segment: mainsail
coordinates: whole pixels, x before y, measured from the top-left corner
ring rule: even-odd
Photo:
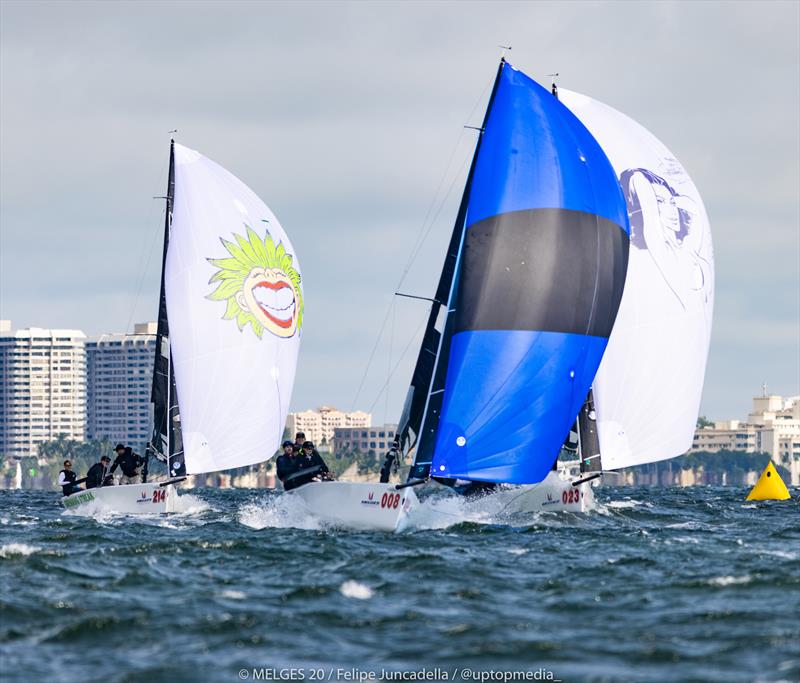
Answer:
[[[600,143],[613,166],[627,204],[631,228],[631,248],[626,285],[614,328],[594,383],[594,396],[603,469],[614,469],[672,458],[686,452],[691,446],[698,416],[710,338],[714,292],[714,261],[709,221],[697,188],[676,158],[655,136],[633,120],[596,100],[561,88],[559,92],[562,101],[578,117]]]
[[[628,224],[624,200],[610,163],[592,135],[550,92],[502,61],[477,152],[443,338],[450,345],[446,358],[440,351],[435,374],[444,373],[441,413],[437,420],[431,475],[440,477],[523,484],[541,481],[550,469],[587,394],[611,332],[624,285],[628,250]]]
[[[174,145],[174,199],[171,231],[164,272],[172,365],[180,406],[180,419],[186,470],[190,474],[234,468],[265,461],[276,451],[282,436],[293,386],[303,319],[303,296],[299,264],[291,244],[274,214],[247,186],[223,168],[193,150]]]
[[[179,418],[174,375],[171,371],[169,328],[166,300],[164,275],[171,230],[175,180],[174,171],[174,141],[170,146],[170,155],[166,204],[158,319],[155,357],[151,398],[154,408],[154,427],[151,442],[157,453],[166,457],[168,476],[172,477],[183,476],[186,472],[180,440]],[[144,478],[147,474],[145,465]]]

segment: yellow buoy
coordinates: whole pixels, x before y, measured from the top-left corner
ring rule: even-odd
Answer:
[[[769,463],[748,495],[746,500],[785,500],[790,498],[789,491],[776,470],[772,462]]]

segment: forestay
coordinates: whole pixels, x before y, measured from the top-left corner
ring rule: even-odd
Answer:
[[[540,482],[547,475],[589,389],[608,340],[623,289],[628,251],[628,219],[617,179],[605,154],[586,128],[551,93],[508,64],[502,64],[476,160],[454,290],[449,307],[455,320],[431,475],[520,484]]]
[[[179,402],[187,473],[191,474],[234,468],[263,461],[275,452],[282,436],[293,385],[303,321],[303,296],[300,267],[291,243],[273,213],[247,186],[223,168],[193,150],[175,144],[175,190],[171,237],[167,256],[165,278],[172,355]]]
[[[613,469],[671,458],[685,453],[691,446],[699,410],[710,337],[714,292],[714,263],[709,221],[701,198],[692,180],[672,153],[651,133],[631,119],[612,108],[580,94],[560,89],[561,100],[578,116],[602,146],[614,168],[627,203],[631,229],[631,247],[627,279],[617,319],[593,386],[603,469]]]

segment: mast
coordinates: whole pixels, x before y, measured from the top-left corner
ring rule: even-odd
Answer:
[[[592,473],[602,471],[602,464],[593,393],[591,388],[578,416],[580,469],[581,473]]]
[[[463,241],[466,216],[474,173],[482,139],[503,69],[506,65],[505,58],[501,57],[471,163],[465,186],[434,299],[409,390],[406,408],[401,419],[399,429],[400,450],[403,451],[408,443],[409,431],[413,431],[416,436],[410,447],[417,446],[414,463],[409,473],[409,479],[423,479],[428,476],[434,448],[436,431],[443,397],[447,360],[454,324],[452,300],[456,288],[459,259]],[[441,307],[447,305],[444,328],[441,333],[436,329]]]
[[[174,421],[177,414],[177,396],[172,369],[165,287],[165,271],[172,221],[175,181],[174,140],[171,140],[166,204],[159,305],[157,325],[156,348],[151,396],[151,401],[154,405],[154,428],[151,442],[152,448],[156,453],[162,453],[166,459],[168,477],[185,474],[183,459],[175,460],[177,452],[176,443],[179,439],[176,433]]]

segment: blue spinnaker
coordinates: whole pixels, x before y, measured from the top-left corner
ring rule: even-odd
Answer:
[[[626,207],[617,178],[601,147],[579,120],[547,90],[506,63],[501,70],[478,153],[470,194],[455,291],[450,304],[455,320],[431,475],[519,484],[540,482],[547,475],[587,394],[602,357],[621,299],[627,265],[629,231]]]

